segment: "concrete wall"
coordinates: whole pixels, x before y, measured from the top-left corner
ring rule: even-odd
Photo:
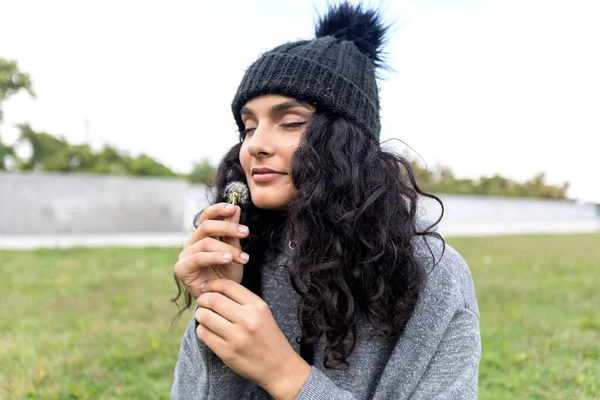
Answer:
[[[600,205],[596,204],[557,200],[487,196],[445,195],[440,195],[444,205],[444,216],[439,228],[442,233],[452,235],[487,235],[513,233],[550,233],[589,232],[600,231]],[[421,206],[421,213],[426,219],[435,221],[439,216],[441,210],[438,203],[430,199],[423,199]]]
[[[192,223],[194,215],[208,205],[205,187],[201,185],[189,185],[186,181],[175,179],[119,177],[63,174],[0,173],[0,235],[23,234],[45,234],[157,232],[188,232],[194,229]],[[516,233],[584,232],[600,231],[600,205],[564,201],[478,196],[442,195],[446,213],[439,229],[445,235],[482,235]],[[421,205],[421,215],[428,220],[436,220],[440,212],[439,205],[426,198]]]
[[[210,204],[207,195],[206,186],[197,184],[190,185],[186,194],[185,202],[184,217],[182,221],[182,228],[185,232],[194,230],[193,221],[198,212],[202,210]]]
[[[185,202],[188,191],[188,183],[178,179],[146,178],[64,174],[60,173],[0,173],[0,234],[51,233],[75,233],[181,231]]]

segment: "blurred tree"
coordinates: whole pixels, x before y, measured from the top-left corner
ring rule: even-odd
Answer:
[[[92,172],[99,173],[121,175],[126,175],[128,171],[128,166],[130,163],[131,157],[125,152],[119,150],[109,145],[105,145],[97,154],[98,160]]]
[[[175,177],[179,176],[163,164],[144,154],[137,157],[131,157],[128,153],[120,151],[108,145],[96,153],[87,145],[72,145],[63,138],[59,138],[44,132],[36,132],[27,124],[17,126],[20,130],[20,137],[16,145],[27,144],[31,149],[31,156],[27,159],[22,159],[16,155],[16,170],[32,170],[95,173],[126,175],[137,175]]]
[[[3,121],[3,105],[8,98],[22,90],[28,91],[30,95],[35,97],[29,74],[21,72],[18,67],[17,62],[5,59],[0,57],[0,125]],[[14,149],[10,146],[4,144],[0,134],[0,170],[6,170],[6,160],[8,156],[14,157]]]
[[[159,176],[168,177],[177,177],[178,175],[167,167],[159,162],[144,154],[143,154],[138,157],[131,159],[128,166],[128,174],[133,175]]]
[[[497,174],[490,177],[481,177],[475,180],[471,179],[462,179],[456,178],[450,169],[445,167],[437,167],[432,171],[420,166],[416,161],[412,160],[410,163],[415,173],[416,178],[422,189],[432,193],[509,196],[518,197],[528,197],[562,199],[566,199],[569,186],[568,181],[560,186],[551,185],[546,183],[545,179],[545,175],[541,173],[523,183],[521,183],[508,179]]]
[[[1,137],[0,138],[0,171],[4,171],[7,170],[7,166],[9,158],[10,159],[14,159],[14,150],[12,146],[7,145],[3,144]]]
[[[201,161],[193,164],[192,171],[189,176],[189,180],[194,183],[201,183],[207,185],[212,184],[216,176],[217,171],[216,167],[212,166],[208,159],[205,158]]]
[[[16,61],[8,60],[4,58],[0,58],[0,124],[3,120],[3,112],[2,107],[4,103],[8,98],[22,90],[26,90],[30,95],[35,97],[35,94],[32,88],[31,80],[29,74],[21,72]]]
[[[25,160],[19,157],[17,160],[17,170],[38,170],[65,171],[65,169],[59,166],[66,164],[62,159],[66,157],[65,152],[65,148],[69,145],[64,141],[44,132],[36,132],[27,124],[23,124],[18,126],[20,130],[20,137],[17,144],[27,143],[31,149],[31,154],[29,158]]]

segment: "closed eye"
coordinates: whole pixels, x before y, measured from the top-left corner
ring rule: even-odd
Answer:
[[[296,129],[306,124],[309,121],[299,121],[301,122],[283,123],[279,125],[280,128],[289,129]],[[252,135],[257,128],[255,127],[253,128],[248,128],[244,129],[241,131],[242,135],[242,139],[245,139],[248,135]]]
[[[242,139],[245,139],[247,135],[251,135],[256,129],[257,128],[249,128],[242,130]]]
[[[303,121],[299,122],[296,122],[283,124],[283,123],[279,125],[279,127],[284,128],[291,128],[291,129],[300,127],[306,124],[309,121]]]

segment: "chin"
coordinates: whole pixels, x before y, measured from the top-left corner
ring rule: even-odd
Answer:
[[[251,185],[250,189],[252,202],[257,208],[269,210],[278,210],[285,209],[292,199],[291,193],[273,188],[264,188]]]

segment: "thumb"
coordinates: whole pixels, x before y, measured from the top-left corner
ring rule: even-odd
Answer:
[[[229,218],[229,222],[234,223],[238,223],[239,225],[241,214],[241,209],[239,206],[235,206],[236,208],[235,213]],[[240,241],[239,238],[225,237],[224,242],[228,244],[237,248],[241,249]]]

